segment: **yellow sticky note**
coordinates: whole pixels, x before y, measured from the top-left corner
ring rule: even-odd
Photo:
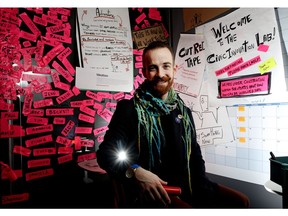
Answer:
[[[238,109],[238,111],[245,111],[245,106],[239,106]]]
[[[239,130],[241,132],[246,132],[246,128],[244,127],[240,127]]]
[[[272,57],[262,63],[258,65],[259,70],[261,74],[263,74],[271,70],[271,68],[277,67],[276,66],[276,62],[274,58]]]
[[[244,137],[239,137],[239,142],[241,143],[245,143],[246,142],[246,138]]]
[[[239,122],[245,122],[245,117],[243,116],[239,116],[238,119]]]

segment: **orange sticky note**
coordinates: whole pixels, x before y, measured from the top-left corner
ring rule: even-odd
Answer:
[[[245,122],[245,117],[243,116],[239,116],[238,119],[239,122]]]
[[[244,137],[239,137],[239,142],[241,143],[245,143],[246,142],[246,138]]]
[[[246,132],[246,128],[244,127],[240,127],[239,130],[241,132]]]
[[[245,106],[239,106],[238,109],[238,111],[245,111]]]

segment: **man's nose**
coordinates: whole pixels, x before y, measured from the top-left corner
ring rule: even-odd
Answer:
[[[159,67],[156,74],[158,77],[162,77],[165,76],[165,72],[164,69],[160,68]]]

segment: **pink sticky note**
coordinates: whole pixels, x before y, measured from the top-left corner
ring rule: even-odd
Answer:
[[[24,41],[23,44],[24,47],[30,47],[31,45],[30,41]]]
[[[97,142],[99,143],[103,142],[104,138],[104,135],[101,135],[97,137]]]
[[[81,100],[82,101],[70,101],[70,106],[74,108],[81,108],[79,107],[85,103]]]
[[[13,120],[18,119],[19,113],[20,112],[1,112],[1,119],[8,119]]]
[[[33,22],[43,26],[47,26],[47,21],[35,15],[34,14],[33,21]]]
[[[42,92],[42,96],[43,98],[58,97],[60,94],[61,93],[57,90],[46,90]]]
[[[67,136],[68,134],[73,128],[75,124],[72,120],[69,120],[68,122],[61,132],[61,133],[63,136]]]
[[[259,45],[257,50],[259,51],[266,52],[268,51],[269,47],[268,45],[261,44]]]
[[[9,165],[6,164],[2,162],[0,162],[1,169],[2,173],[3,171],[5,172],[7,177],[11,182],[17,180],[17,178],[18,178],[16,174]]]
[[[26,173],[26,181],[30,181],[31,180],[40,178],[50,176],[54,174],[54,170],[52,168],[48,168],[48,169],[36,171],[34,172]]]
[[[133,49],[133,55],[141,55],[142,57],[143,51],[144,50],[141,50]]]
[[[52,106],[53,104],[53,100],[50,98],[41,100],[37,101],[34,101],[33,105],[35,109],[36,108],[41,108],[49,106]]]
[[[25,136],[25,131],[26,130],[22,129],[22,126],[16,125],[9,125],[9,128],[5,129],[6,128],[1,128],[0,138],[7,138],[20,137]],[[3,124],[1,124],[1,127],[3,127]]]
[[[92,99],[87,99],[82,101],[84,106],[93,106],[94,104],[94,100]]]
[[[20,154],[24,156],[29,157],[31,153],[31,150],[27,148],[21,146],[17,146],[15,145],[13,149],[13,153],[18,154]]]
[[[71,48],[67,47],[56,57],[62,62],[63,62],[63,60],[67,58],[72,52]]]
[[[139,85],[137,81],[134,79],[134,89],[137,89]]]
[[[96,136],[107,131],[108,130],[108,126],[102,126],[104,127],[97,128],[93,130],[94,136]]]
[[[78,162],[83,162],[81,161],[96,159],[96,152],[94,152],[90,153],[81,155],[78,156],[77,161]]]
[[[55,117],[53,120],[53,124],[61,124],[59,125],[64,124],[65,124],[65,120],[66,122],[65,118],[59,117]]]
[[[124,99],[128,99],[128,100],[132,98],[134,96],[127,94],[126,94]]]
[[[94,109],[98,110],[102,110],[104,106],[101,104],[97,103],[96,102],[93,106]]]
[[[27,116],[44,116],[44,109],[31,109],[29,115]]]
[[[33,127],[27,127],[26,130],[27,135],[37,134],[46,132],[50,132],[53,131],[53,125],[51,124],[46,125]]]
[[[72,154],[73,152],[73,148],[69,147],[59,147],[58,150],[58,152],[56,153],[61,154]]]
[[[135,59],[137,62],[142,62],[142,56],[136,56]]]
[[[96,112],[95,110],[89,109],[91,108],[84,106],[86,105],[81,105],[80,107],[80,111],[81,111],[93,117],[95,116]]]
[[[29,160],[27,162],[28,168],[31,168],[45,166],[50,166],[51,164],[51,159],[49,158],[45,158],[41,159]]]
[[[94,147],[94,140],[90,140],[88,139],[86,140],[81,140],[80,142],[82,147]]]
[[[109,102],[106,103],[106,108],[109,109],[111,108],[116,109],[117,103]]]
[[[80,88],[78,88],[75,86],[73,86],[72,91],[76,97],[78,95],[81,93],[79,89]]]
[[[110,122],[111,118],[112,118],[113,112],[112,112],[109,110],[105,108],[103,108],[105,109],[99,112],[96,113],[105,120],[105,121]]]
[[[62,62],[65,67],[71,75],[75,75],[75,69],[72,65],[67,59],[63,59],[63,62]]]
[[[98,94],[88,90],[86,92],[86,96],[90,98],[98,101],[101,102],[101,98],[97,96],[99,95]]]
[[[23,30],[21,30],[20,33],[19,37],[23,38],[27,40],[29,40],[35,42],[36,42],[38,36],[34,34],[32,34]]]
[[[140,16],[138,16],[135,20],[137,24],[138,24],[144,20],[146,18],[146,14],[145,13],[141,13]]]
[[[21,202],[29,200],[29,193],[21,193],[23,194],[18,194],[6,195],[2,196],[2,203],[3,205],[17,202]]]
[[[139,69],[137,68],[143,68],[143,63],[141,62],[136,62],[135,64],[135,68]]]
[[[30,124],[36,124],[47,125],[48,123],[48,118],[39,117],[29,116],[28,117],[26,122]]]
[[[73,155],[71,154],[67,154],[69,155],[63,155],[65,156],[58,157],[58,164],[60,164],[68,162],[73,160]]]
[[[134,26],[134,30],[136,30],[136,31],[141,29],[136,25]]]
[[[59,136],[57,136],[56,141],[57,143],[67,146],[71,145],[72,142],[73,141],[65,137]]]
[[[53,116],[74,115],[74,109],[72,108],[53,108],[49,109],[46,109],[46,115],[49,116]]]
[[[60,81],[60,83],[59,81],[56,85],[55,83],[55,87],[66,91],[69,91],[71,86],[69,84],[65,83],[64,83]]]
[[[1,178],[3,180],[8,179],[10,178],[11,180],[11,175],[10,177],[11,173],[10,175],[9,170],[5,169],[3,171],[2,169]],[[15,175],[19,178],[23,176],[23,172],[20,168],[20,170],[11,170],[15,173],[12,175]],[[15,176],[14,177],[15,179]]]
[[[74,141],[74,146],[75,150],[80,150],[81,148],[81,140],[80,136],[75,136]]]
[[[65,49],[65,48],[62,44],[61,42],[60,44],[51,49],[42,59],[42,63],[43,61],[42,65],[39,66],[43,66],[42,67],[47,65],[50,61],[53,61],[51,60],[55,58],[53,57],[55,57]]]
[[[148,17],[151,19],[158,20],[156,21],[161,21],[162,19],[162,18],[159,11],[158,12],[157,8],[149,8],[149,12]]]
[[[65,70],[62,66],[55,61],[53,61],[52,66],[54,68],[66,79],[69,83],[74,79],[69,72]]]
[[[144,22],[147,27],[150,27],[151,26],[149,21],[146,19],[145,18]]]
[[[79,127],[79,126],[75,128],[75,133],[78,134],[91,134],[92,132],[92,128],[90,127]]]
[[[74,96],[73,92],[70,90],[66,92],[56,98],[57,103],[60,104]]]
[[[52,155],[55,155],[56,153],[56,147],[51,147],[49,148],[41,148],[33,149],[33,155],[36,156]]]
[[[82,113],[80,113],[78,117],[78,119],[89,123],[94,123],[95,122],[95,118],[88,115],[86,115]]]
[[[33,138],[25,141],[25,144],[27,148],[33,147],[36,146],[47,143],[54,141],[53,140],[51,133],[50,135],[46,135],[38,137]]]
[[[41,35],[41,32],[34,23],[25,12],[23,14],[22,12],[19,16],[25,23],[28,27],[33,33],[34,34],[37,36],[37,35]]]
[[[124,98],[125,95],[124,92],[121,92],[114,94],[113,97],[115,100],[119,100]]]

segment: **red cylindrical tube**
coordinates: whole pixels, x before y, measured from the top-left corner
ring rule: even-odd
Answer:
[[[169,186],[163,185],[163,187],[169,195],[180,195],[181,193],[181,188],[179,187],[173,186]]]

